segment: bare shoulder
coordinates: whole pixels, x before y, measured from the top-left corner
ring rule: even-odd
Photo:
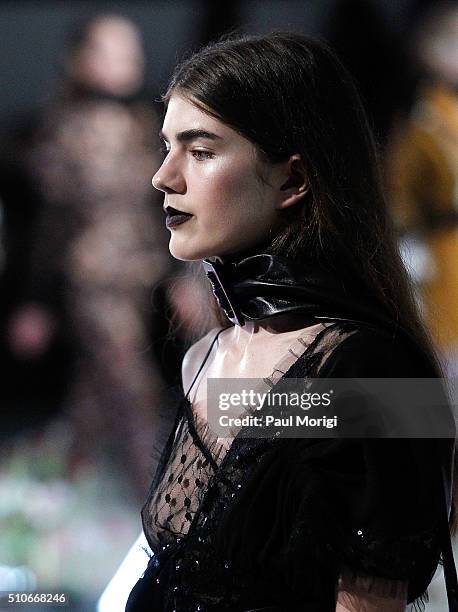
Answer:
[[[204,358],[213,340],[219,331],[220,331],[224,328],[216,327],[211,329],[208,333],[192,345],[185,354],[182,364],[182,384],[185,392],[188,390],[198,369]]]

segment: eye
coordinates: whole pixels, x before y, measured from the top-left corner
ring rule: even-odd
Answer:
[[[204,161],[208,159],[212,159],[214,156],[213,152],[202,150],[192,150],[191,153],[196,160],[199,161]]]

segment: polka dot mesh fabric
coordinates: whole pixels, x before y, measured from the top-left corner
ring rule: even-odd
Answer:
[[[164,475],[149,501],[149,515],[152,520],[153,529],[151,533],[156,534],[156,546],[163,546],[179,537],[185,536],[200,504],[214,470],[199,446],[195,443],[194,438],[189,429],[188,419],[184,416],[179,423],[176,433],[172,452]],[[205,423],[201,423],[197,430],[197,434],[201,443],[206,439],[206,446],[218,464],[223,457],[224,445],[220,444],[214,439],[210,439]]]
[[[210,480],[222,462],[230,447],[233,438],[217,438],[202,417],[194,411],[188,399],[189,392],[182,399],[182,414],[178,421],[171,447],[165,451],[166,456],[162,458],[151,488],[149,497],[142,511],[144,528],[153,551],[159,550],[181,538],[185,537],[200,506],[204,495],[208,488]],[[321,323],[300,332],[283,357],[275,366],[269,376],[263,379],[259,389],[272,387],[297,358],[304,352],[316,336],[327,325]],[[210,350],[199,370],[201,370],[210,352]]]

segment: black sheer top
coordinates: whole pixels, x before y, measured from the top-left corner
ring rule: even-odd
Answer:
[[[239,432],[233,439],[217,439],[205,422],[194,414],[188,394],[179,393],[167,409],[176,409],[176,417],[160,459],[142,515],[144,531],[153,553],[145,572],[132,591],[126,608],[128,612],[208,610],[216,611],[301,610],[308,612],[335,612],[338,576],[345,570],[358,575],[408,581],[408,600],[420,604],[427,599],[426,590],[440,559],[439,529],[442,465],[450,466],[454,440],[414,439],[324,439],[251,438]],[[357,377],[431,377],[431,372],[422,355],[401,337],[366,323],[346,321],[333,321],[314,326],[312,334],[300,336],[264,383],[273,389],[282,378]],[[216,335],[201,366],[202,369],[217,339]]]

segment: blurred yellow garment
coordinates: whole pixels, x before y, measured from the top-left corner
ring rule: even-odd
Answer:
[[[387,175],[391,196],[394,219],[400,233],[421,238],[429,253],[428,268],[421,281],[425,319],[439,348],[446,351],[451,350],[458,345],[458,93],[444,86],[424,85],[408,120],[396,133],[387,152]]]

